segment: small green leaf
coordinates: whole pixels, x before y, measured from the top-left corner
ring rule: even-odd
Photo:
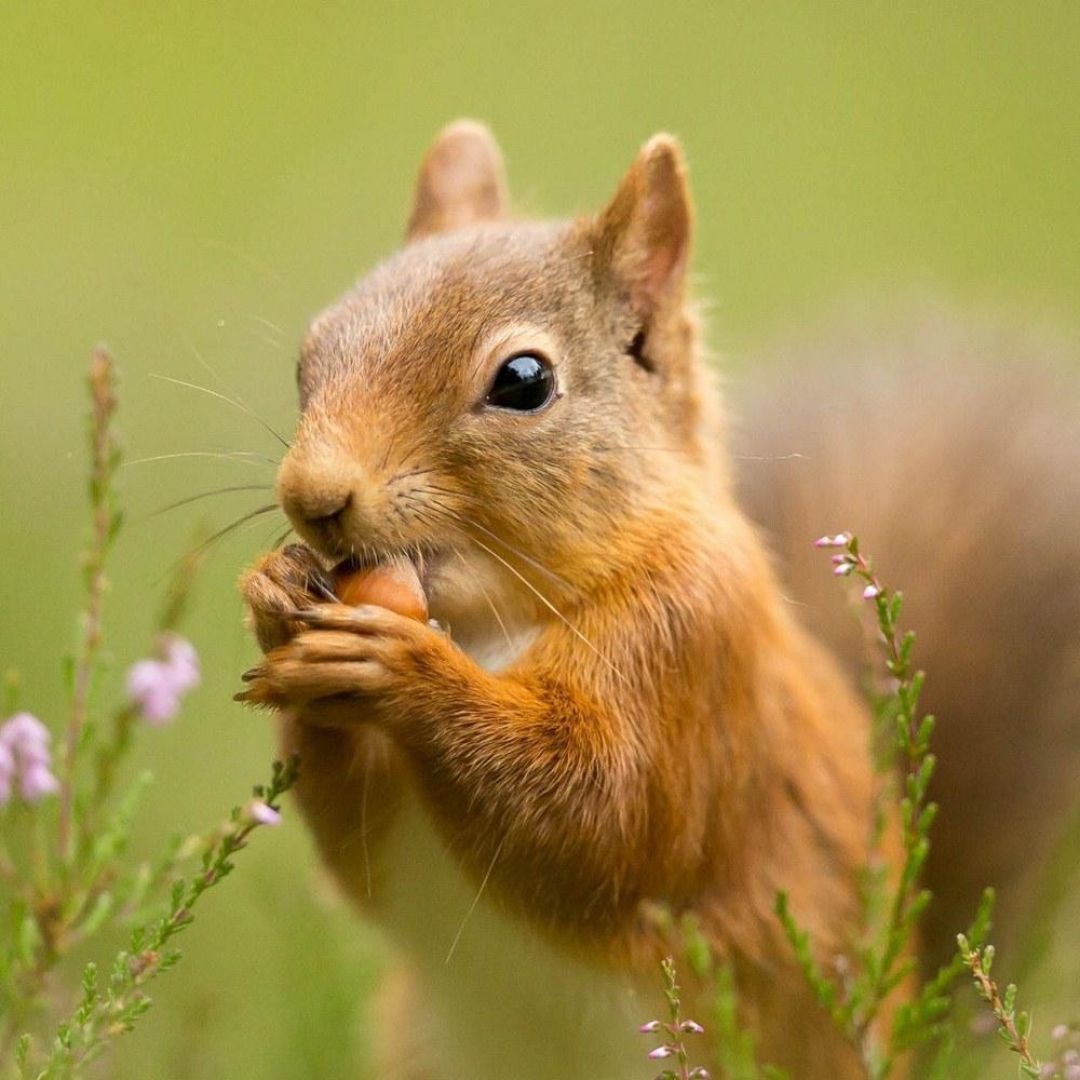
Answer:
[[[27,912],[23,916],[19,926],[18,939],[18,953],[21,961],[27,968],[34,965],[37,953],[43,942],[36,919],[32,913]]]
[[[113,897],[111,893],[106,891],[98,895],[90,911],[82,921],[80,927],[81,933],[85,936],[91,936],[97,932],[111,913],[113,909]]]

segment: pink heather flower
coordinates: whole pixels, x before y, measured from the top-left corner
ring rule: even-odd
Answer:
[[[639,1028],[639,1032],[646,1034],[656,1033],[660,1028],[660,1022],[657,1020],[652,1020],[642,1024]]]
[[[137,706],[144,720],[154,726],[160,726],[172,720],[179,711],[182,696],[198,685],[201,679],[201,672],[197,653],[191,644],[177,635],[167,633],[161,641],[163,659],[145,659],[134,664],[128,672],[126,687],[129,700]]]
[[[664,1045],[651,1050],[648,1055],[649,1059],[657,1060],[666,1058],[672,1056],[675,1052],[674,1048],[668,1045]]]
[[[1065,1024],[1057,1024],[1051,1031],[1051,1038],[1056,1041],[1064,1040],[1069,1034],[1069,1027]]]
[[[873,584],[867,585],[862,594],[864,599],[871,600],[876,598],[880,595],[882,590],[877,586]]]
[[[704,1027],[692,1020],[683,1020],[680,1026],[680,1031],[687,1033],[700,1034],[704,1033]]]
[[[60,783],[45,764],[35,764],[28,766],[24,765],[20,777],[20,794],[23,800],[29,803],[35,803],[47,796],[57,793],[60,788]]]
[[[49,749],[51,734],[46,726],[29,712],[14,714],[0,729],[0,806],[9,801],[13,781],[17,779],[20,797],[30,804],[59,791],[60,784],[51,771],[51,757]]]
[[[151,725],[159,726],[173,719],[179,710],[180,696],[167,665],[159,660],[142,660],[133,665],[129,671],[126,683],[127,693],[130,701],[137,706],[144,720]]]
[[[0,739],[10,747],[18,746],[22,747],[47,748],[51,740],[51,732],[38,718],[27,712],[20,712],[10,717],[0,730]]]
[[[849,561],[845,561],[835,567],[834,572],[835,576],[847,576],[851,574],[855,568],[855,564]]]
[[[1065,1068],[1064,1075],[1065,1080],[1080,1080],[1080,1064],[1070,1064]]]
[[[165,663],[169,670],[173,679],[174,685],[178,692],[185,693],[197,687],[201,680],[201,668],[197,652],[192,644],[178,635],[168,634],[165,639]]]
[[[266,803],[260,800],[254,800],[247,806],[247,812],[250,819],[257,824],[275,826],[281,823],[281,814]]]
[[[851,539],[851,534],[843,532],[833,536],[825,535],[814,541],[814,546],[819,548],[838,547],[846,547]]]

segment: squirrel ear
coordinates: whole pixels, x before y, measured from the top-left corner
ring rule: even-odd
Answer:
[[[440,132],[423,160],[417,182],[405,237],[410,241],[429,235],[501,218],[506,213],[507,201],[505,173],[502,156],[494,137],[485,125],[471,120],[459,120],[449,125]]]
[[[673,136],[658,133],[643,146],[622,181],[613,199],[596,220],[594,241],[597,270],[617,276],[629,285],[634,303],[648,312],[666,299],[680,297],[689,255],[692,227],[692,211],[684,157],[679,143]]]

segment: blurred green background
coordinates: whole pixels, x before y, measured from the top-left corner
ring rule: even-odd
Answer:
[[[648,134],[666,128],[686,141],[699,213],[698,290],[713,302],[713,345],[737,355],[852,296],[875,304],[917,288],[967,304],[1014,310],[1076,331],[1080,309],[1080,5],[1073,3],[644,3],[548,3],[5,3],[0,21],[0,484],[4,575],[0,662],[23,670],[26,705],[56,724],[62,708],[58,658],[72,640],[83,510],[84,371],[91,344],[107,339],[123,369],[122,426],[130,458],[226,449],[277,453],[277,445],[255,421],[215,400],[151,378],[151,372],[214,386],[196,354],[280,431],[292,427],[294,349],[307,319],[398,242],[416,164],[435,130],[460,114],[490,121],[503,144],[520,209],[557,215],[598,206]],[[277,833],[259,834],[236,876],[206,903],[181,965],[158,984],[155,1009],[119,1054],[120,1077],[328,1077],[367,1074],[359,1004],[371,980],[375,944],[339,907],[319,876],[303,830],[293,821]],[[146,733],[140,755],[158,778],[139,825],[145,852],[165,833],[210,825],[264,773],[274,745],[267,725],[229,700],[251,656],[233,580],[272,534],[266,523],[222,542],[207,567],[188,629],[205,659],[205,685],[173,728]],[[166,571],[201,522],[212,528],[267,500],[260,492],[225,495],[147,520],[155,506],[220,485],[271,482],[271,469],[210,458],[178,458],[128,465],[123,480],[131,521],[118,549],[108,610],[115,679],[144,646]],[[1066,971],[1030,988],[1047,1021],[1070,978]]]

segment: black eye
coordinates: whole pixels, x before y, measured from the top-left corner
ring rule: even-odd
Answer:
[[[531,353],[523,353],[511,357],[503,363],[496,374],[486,398],[486,404],[497,408],[521,411],[535,411],[547,405],[554,395],[555,378],[553,369],[545,357]]]

